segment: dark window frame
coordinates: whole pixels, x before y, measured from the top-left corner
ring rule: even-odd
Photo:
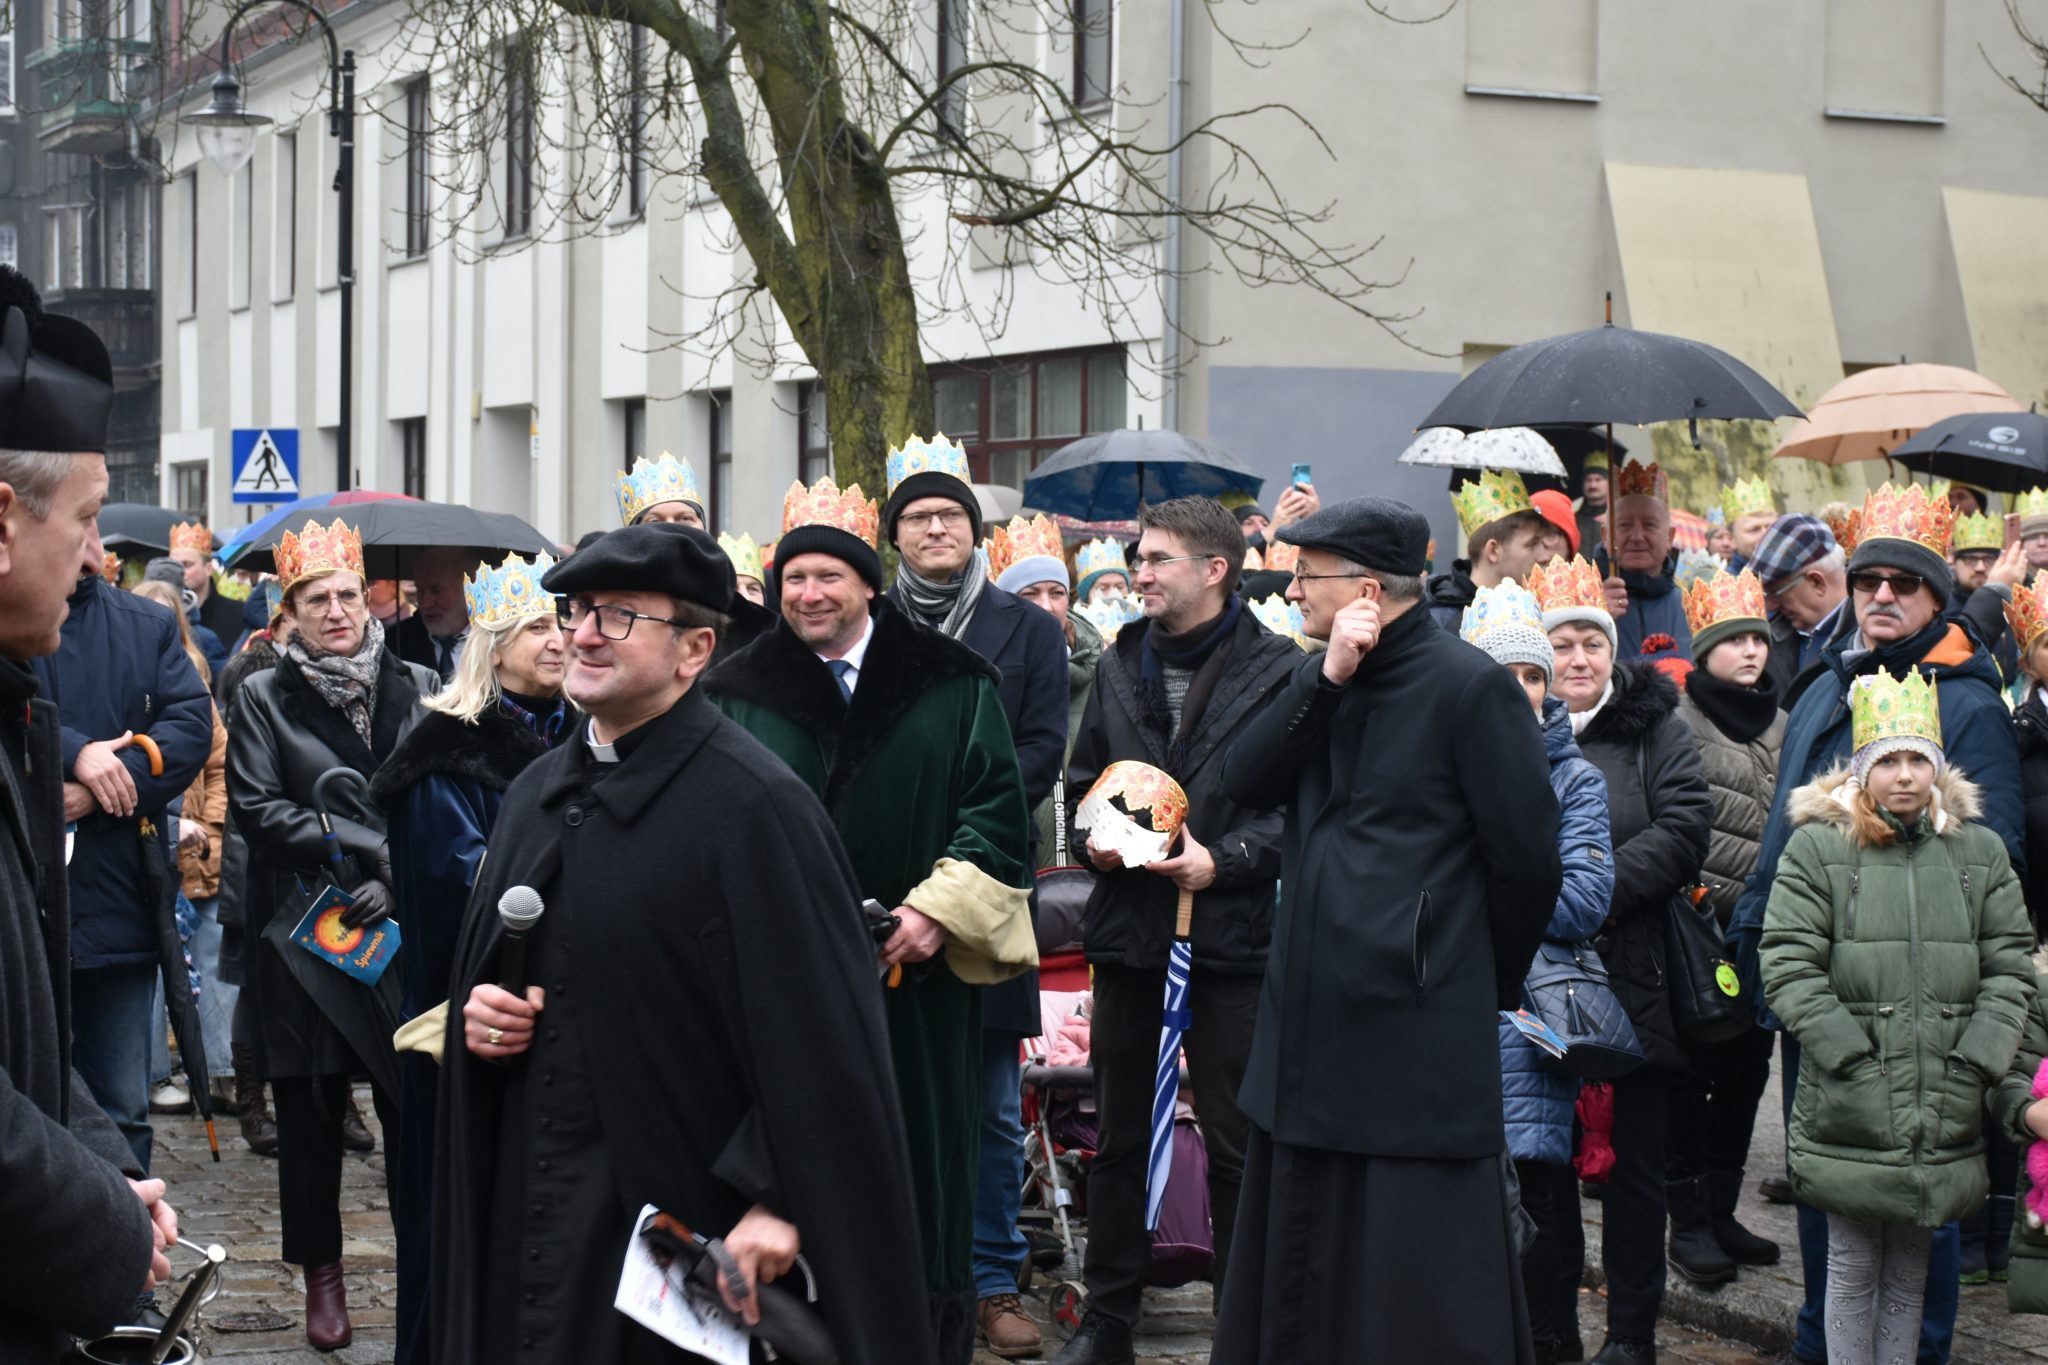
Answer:
[[[966,0],[935,0],[935,83],[940,84],[970,61],[967,39],[971,32],[971,20]],[[965,101],[965,90],[956,84],[943,92],[935,103],[934,112],[944,135],[957,138],[962,132],[960,116]],[[968,32],[956,31],[957,26]]]
[[[1114,25],[1114,0],[1072,0],[1073,44],[1072,99],[1077,107],[1085,108],[1107,102],[1114,96],[1114,51],[1112,46]],[[1100,63],[1105,79],[1101,87],[1097,89],[1088,77],[1089,60],[1096,44],[1100,45]]]
[[[525,39],[516,39],[506,47],[507,71],[506,80],[504,237],[508,239],[528,236],[532,231],[536,128],[535,88],[530,49]]]
[[[424,256],[431,246],[431,93],[428,76],[423,74],[406,84],[404,91],[404,254],[409,260]]]
[[[798,394],[797,463],[799,480],[808,488],[820,478],[833,475],[829,433],[829,414],[825,421],[826,438],[823,447],[810,445],[813,406],[826,404],[823,380],[812,380],[801,383]]]
[[[650,31],[645,25],[629,24],[627,46],[626,126],[623,131],[621,151],[628,213],[633,217],[643,216],[647,208],[650,183],[647,133],[650,119],[648,105],[651,41]]]
[[[425,417],[399,419],[400,435],[400,467],[402,490],[407,496],[423,499],[427,496],[427,442],[426,421]]]
[[[635,461],[646,456],[646,398],[640,397],[621,400],[621,436],[623,456],[620,468],[630,472]]]
[[[709,472],[709,507],[710,528],[715,535],[728,530],[733,473],[731,389],[711,390],[707,395],[707,444]]]
[[[936,386],[943,381],[965,378],[978,383],[978,427],[972,432],[949,429],[940,421],[944,434],[965,449],[975,483],[1005,483],[992,475],[993,457],[1016,454],[1022,456],[1026,475],[1058,447],[1104,427],[1094,421],[1098,405],[1094,385],[1094,361],[1112,356],[1123,362],[1127,385],[1128,354],[1121,345],[1029,353],[974,362],[928,366],[936,406]],[[1048,362],[1079,361],[1081,378],[1079,395],[1082,431],[1072,432],[1040,432],[1041,368]],[[1032,370],[1029,391],[1029,434],[1019,437],[992,437],[994,382],[996,376],[1026,365]]]

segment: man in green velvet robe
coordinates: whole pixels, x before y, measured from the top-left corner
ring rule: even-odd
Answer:
[[[1028,901],[1028,812],[1011,734],[988,665],[975,652],[893,609],[883,597],[880,560],[861,536],[827,523],[790,528],[778,546],[771,594],[779,594],[782,620],[774,630],[714,669],[705,686],[712,700],[792,768],[821,797],[848,855],[863,894],[894,914],[901,924],[880,947],[877,970],[902,973],[885,995],[892,1053],[905,1115],[927,1277],[942,1361],[966,1365],[973,1346],[975,1298],[971,1262],[982,1080],[982,1041],[977,986],[1005,980],[1037,965]],[[839,516],[848,504],[811,495],[816,514],[859,526],[861,518]]]

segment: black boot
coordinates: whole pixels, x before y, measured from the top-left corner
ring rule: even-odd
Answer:
[[[278,1144],[277,1129],[267,1103],[263,1080],[257,1075],[253,1052],[245,1046],[235,1045],[232,1054],[235,1071],[236,1111],[244,1141],[254,1153],[260,1156],[270,1156],[276,1153]]]
[[[1980,1206],[1960,1218],[1960,1265],[1959,1282],[1965,1285],[1981,1285],[1989,1282],[1990,1276],[1987,1253],[1988,1211],[1986,1207]]]
[[[1610,1337],[1590,1365],[1654,1365],[1657,1357],[1655,1341]]]
[[[1732,1281],[1737,1275],[1737,1264],[1724,1252],[1715,1237],[1710,1217],[1705,1177],[1696,1177],[1686,1180],[1668,1182],[1667,1189],[1670,1226],[1669,1260],[1672,1267],[1693,1284],[1702,1287],[1715,1287]]]
[[[1743,1171],[1711,1171],[1707,1176],[1713,1234],[1724,1252],[1739,1265],[1766,1266],[1779,1264],[1782,1249],[1775,1241],[1755,1234],[1743,1227],[1736,1218],[1736,1208],[1742,1184]]]
[[[2010,1241],[2015,1214],[2015,1195],[1994,1193],[1989,1197],[1987,1213],[1988,1224],[1984,1250],[1990,1279],[2001,1283],[2009,1281]]]
[[[1089,1309],[1081,1323],[1054,1361],[1054,1365],[1133,1365],[1135,1354],[1131,1326]]]
[[[1767,1202],[1780,1205],[1788,1205],[1796,1202],[1796,1197],[1789,1178],[1784,1175],[1774,1175],[1763,1178],[1759,1184],[1759,1192]]]
[[[341,1138],[344,1149],[351,1152],[366,1153],[375,1150],[375,1138],[368,1129],[358,1105],[351,1095],[341,1122]]]

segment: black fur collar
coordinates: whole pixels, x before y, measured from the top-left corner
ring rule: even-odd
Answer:
[[[390,814],[406,791],[430,774],[472,780],[503,792],[527,765],[546,752],[548,746],[530,726],[493,704],[478,715],[472,724],[429,709],[377,771],[372,781],[372,799]]]
[[[979,676],[998,684],[1001,674],[972,649],[930,628],[878,595],[871,605],[875,626],[850,707],[843,699],[828,667],[780,620],[773,630],[716,667],[706,679],[706,691],[762,705],[832,744],[835,760],[822,798],[829,810],[865,764],[885,744],[896,725],[936,686],[961,676]]]
[[[1652,731],[1679,706],[1678,690],[1666,673],[1651,664],[1638,660],[1617,661],[1613,674],[1614,694],[1581,734],[1580,742],[1611,740],[1630,742]]]
[[[275,666],[284,711],[308,730],[344,762],[368,778],[394,750],[419,699],[418,692],[394,650],[387,646],[380,652],[371,746],[366,746],[342,712],[327,704],[308,682],[300,665],[285,652]]]

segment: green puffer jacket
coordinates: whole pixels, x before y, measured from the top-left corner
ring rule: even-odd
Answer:
[[[1936,1227],[1981,1204],[1989,1188],[1981,1127],[1986,1091],[2004,1075],[2015,1053],[2033,996],[2032,932],[2018,881],[1999,836],[1972,821],[1979,811],[1978,789],[1953,768],[1936,782],[1943,817],[1888,845],[1856,840],[1848,810],[1835,799],[1849,772],[1840,767],[1791,794],[1794,830],[1777,872],[1763,927],[1761,961],[1767,1002],[1801,1044],[1801,1062],[1788,1138],[1790,1177],[1800,1199],[1822,1210],[1883,1222]]]
[[[2037,1140],[2024,1121],[2025,1111],[2035,1098],[2032,1092],[2034,1078],[2048,1052],[2048,952],[2035,954],[2036,990],[2020,1047],[2013,1062],[1986,1100],[1993,1121],[2025,1152]],[[2019,1167],[2016,1212],[2009,1241],[2011,1256],[2007,1306],[2012,1313],[2048,1314],[2048,1230],[2029,1227],[2026,1200],[2031,1184],[2024,1159]]]

